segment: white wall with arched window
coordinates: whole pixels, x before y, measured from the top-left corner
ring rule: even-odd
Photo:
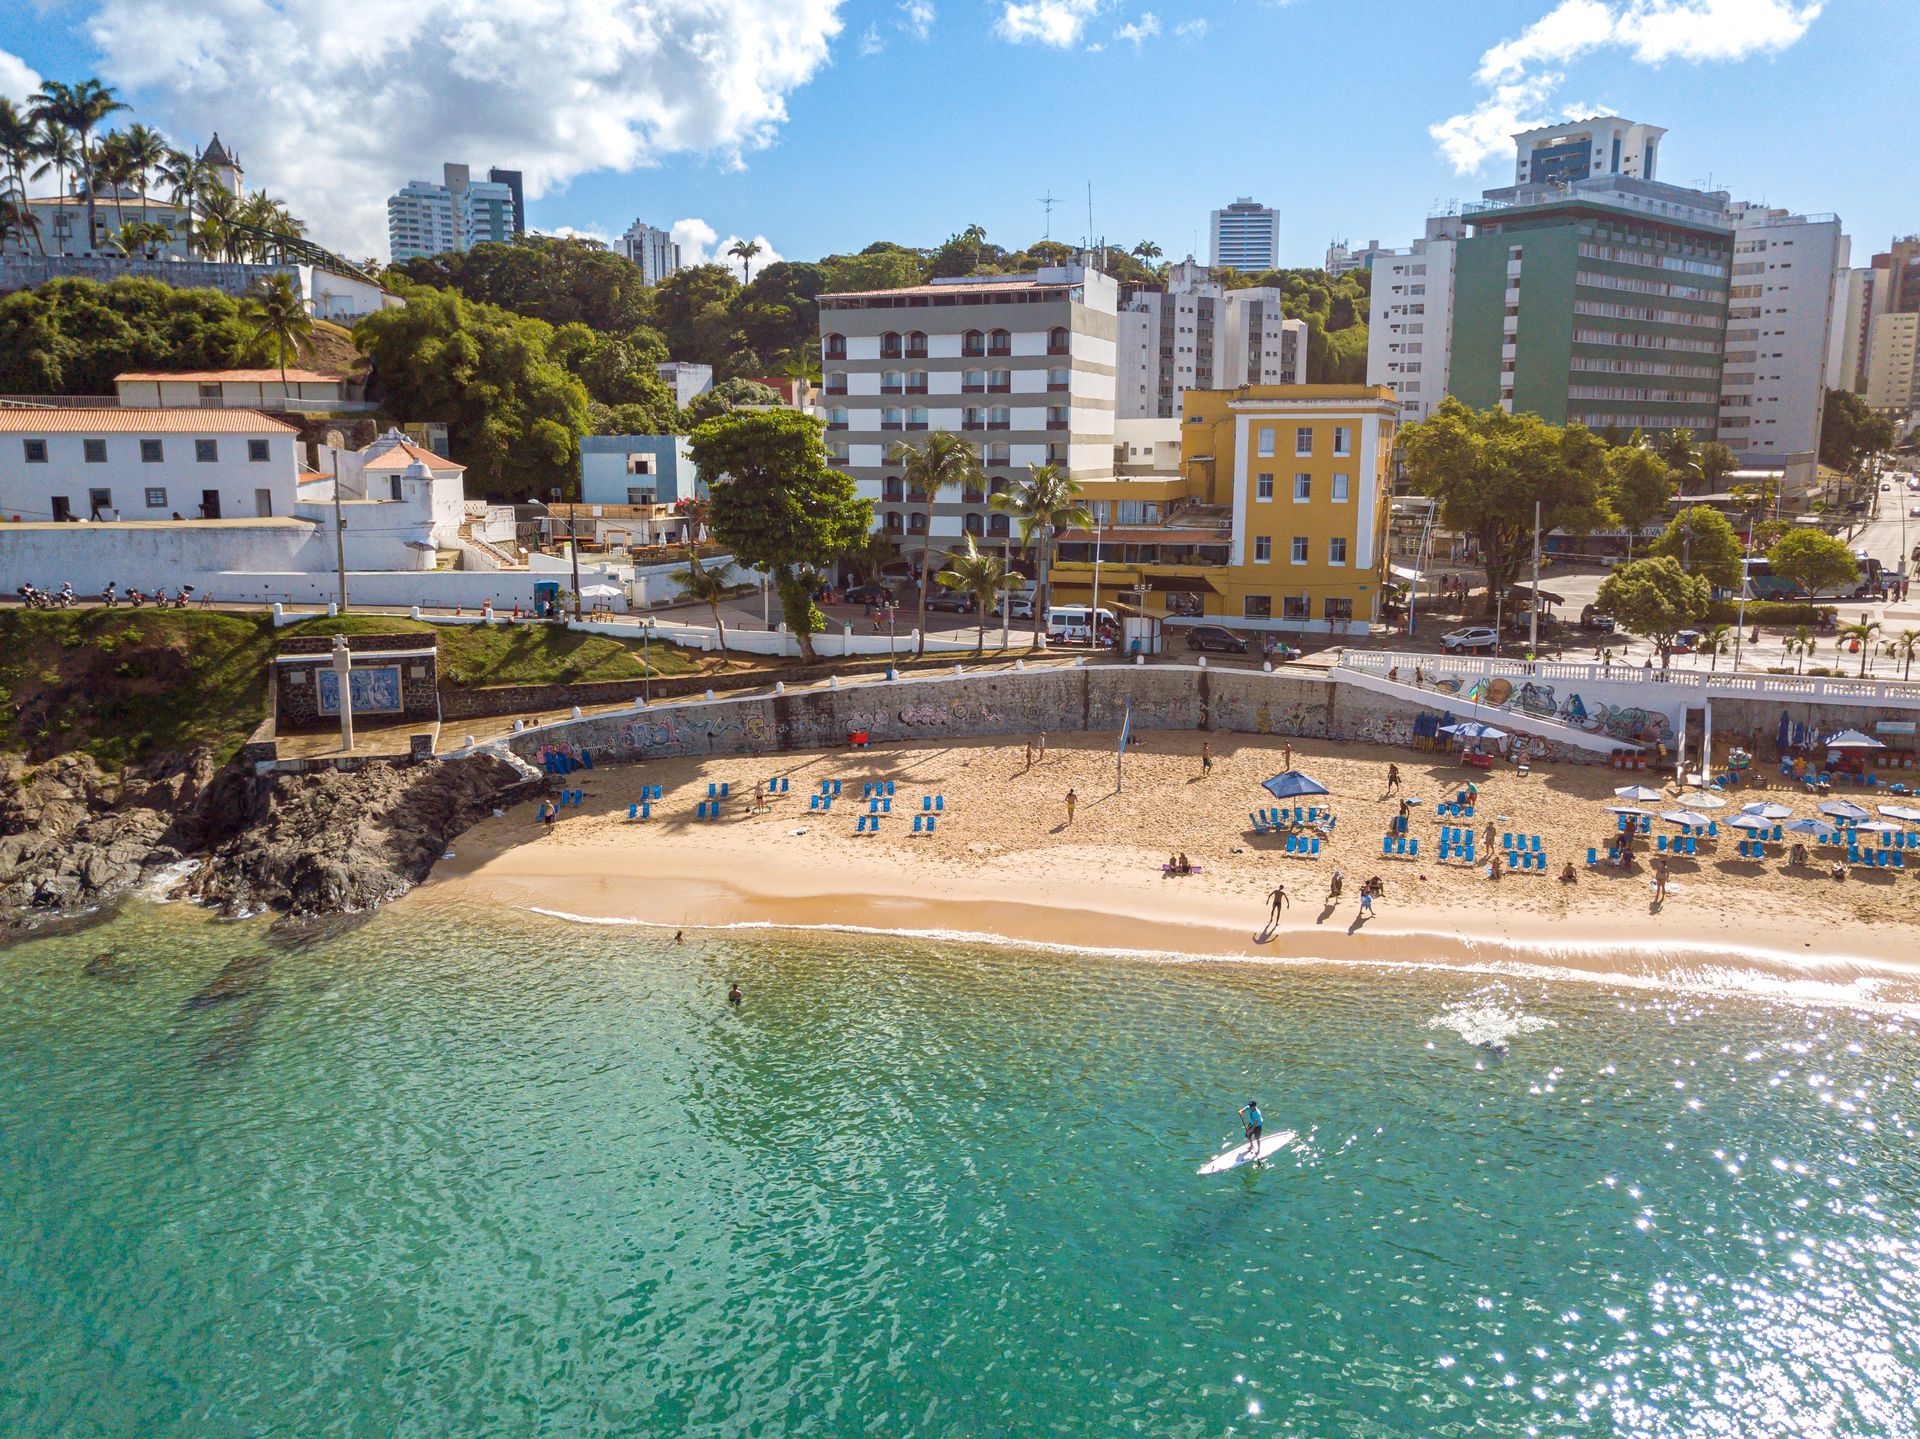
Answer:
[[[823,336],[823,348],[824,358],[828,360],[843,360],[847,358],[846,336],[836,333],[829,333]]]

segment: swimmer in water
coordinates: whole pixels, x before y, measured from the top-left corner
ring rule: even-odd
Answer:
[[[731,984],[727,997],[728,1003],[735,1008],[739,1007],[743,1000],[743,991],[736,981]]]

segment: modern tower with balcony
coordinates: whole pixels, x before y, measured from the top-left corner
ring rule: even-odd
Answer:
[[[937,496],[930,532],[936,551],[952,551],[967,533],[1011,546],[1009,520],[987,507],[988,494],[1007,489],[1033,465],[1056,464],[1081,481],[1111,475],[1114,445],[1117,287],[1112,278],[1085,263],[1070,263],[1026,275],[956,278],[903,289],[827,294],[818,299],[828,453],[875,505],[875,524],[907,555],[919,552],[918,537],[927,532],[924,498],[908,490],[895,449],[939,430],[961,433],[977,448],[987,480],[985,489]]]
[[[1260,204],[1248,197],[1241,197],[1228,206],[1211,212],[1210,232],[1212,263],[1216,268],[1228,268],[1255,274],[1278,267],[1278,210]]]

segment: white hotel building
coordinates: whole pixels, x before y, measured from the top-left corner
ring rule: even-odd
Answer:
[[[1455,246],[1466,230],[1458,216],[1441,216],[1428,220],[1426,235],[1407,249],[1377,253],[1372,264],[1367,383],[1393,390],[1403,423],[1423,419],[1447,394],[1451,332]]]
[[[896,446],[935,431],[963,432],[977,447],[988,480],[985,489],[938,497],[930,530],[939,550],[959,548],[962,534],[1005,539],[1010,533],[1007,516],[988,511],[987,494],[1005,490],[1033,464],[1057,464],[1081,481],[1111,477],[1114,460],[1117,284],[1111,277],[1077,262],[1024,275],[951,279],[903,289],[821,295],[819,299],[823,388],[829,454],[875,505],[877,527],[911,553],[919,547],[901,542],[925,532],[925,505],[906,489],[901,465],[888,458]]]

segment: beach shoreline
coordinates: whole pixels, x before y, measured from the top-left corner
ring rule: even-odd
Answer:
[[[1579,836],[1592,830],[1620,777],[1602,768],[1480,776],[1482,822],[1544,834],[1552,872],[1488,881],[1483,868],[1381,859],[1378,839],[1398,805],[1380,794],[1386,763],[1396,763],[1425,802],[1411,829],[1429,848],[1434,794],[1468,774],[1443,758],[1356,745],[1255,736],[1169,732],[1146,736],[1116,793],[1112,744],[1084,734],[1052,739],[1045,759],[1027,768],[1023,742],[927,742],[882,750],[679,759],[574,774],[588,797],[547,835],[524,807],[471,829],[409,903],[478,902],[584,922],[645,924],[667,929],[763,928],[946,938],[1124,954],[1307,961],[1525,966],[1598,976],[1656,979],[1732,968],[1821,985],[1880,979],[1920,992],[1920,966],[1911,957],[1920,887],[1860,879],[1843,883],[1720,859],[1676,863],[1668,903],[1654,906],[1648,862],[1631,872],[1585,869]],[[1300,861],[1244,833],[1259,779],[1279,768],[1290,748],[1295,765],[1324,776],[1340,824],[1319,861]],[[878,776],[894,779],[896,808],[877,837],[854,835],[860,785]],[[730,816],[716,823],[693,819],[697,798],[718,782],[731,786]],[[934,791],[946,800],[938,836],[914,837],[909,816]],[[792,790],[761,814],[747,814],[753,784],[786,774]],[[643,783],[668,791],[648,823],[625,818]],[[809,811],[806,797],[824,779],[844,787],[833,812]],[[1377,873],[1387,886],[1370,919],[1359,919],[1360,882]],[[1159,867],[1172,852],[1187,852],[1201,871],[1189,877],[1163,876]],[[1291,902],[1269,932],[1267,893],[1284,882]],[[1082,799],[1072,823],[1056,805],[1070,786]],[[1565,859],[1575,859],[1579,881],[1565,886],[1556,876]],[[1324,900],[1334,868],[1345,871],[1342,897]],[[1169,849],[1143,847],[1142,830],[1169,835]],[[1197,762],[1203,743],[1214,753],[1210,774]]]

